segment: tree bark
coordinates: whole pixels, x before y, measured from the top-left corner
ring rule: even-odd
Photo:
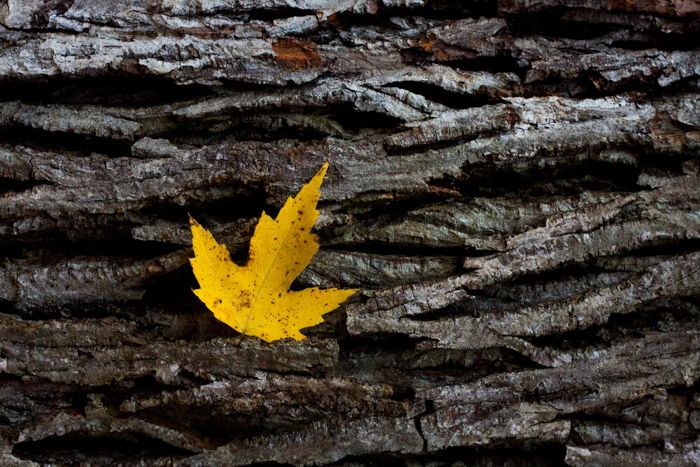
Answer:
[[[0,465],[80,464],[170,465],[323,464],[492,465],[697,465],[700,458],[700,113],[700,5],[697,1],[529,0],[266,0],[0,0],[0,251]],[[259,212],[273,212],[328,160],[317,228],[323,246],[296,286],[360,288],[361,292],[307,333],[308,340],[266,343],[220,324],[194,295],[187,213],[194,215],[242,262]]]

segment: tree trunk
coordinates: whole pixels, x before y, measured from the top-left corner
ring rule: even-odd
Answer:
[[[4,258],[0,273],[0,465],[59,463],[176,465],[311,464],[503,465],[620,465],[626,463],[697,465],[700,454],[700,103],[700,4],[694,0],[637,1],[589,0],[249,0],[0,0],[0,243]],[[195,296],[187,215],[191,213],[242,261],[259,212],[274,212],[328,160],[317,228],[323,246],[296,286],[360,288],[361,292],[306,333],[308,340],[266,343],[220,324]]]

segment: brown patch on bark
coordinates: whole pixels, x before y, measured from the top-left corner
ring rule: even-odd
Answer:
[[[339,26],[340,24],[340,15],[337,13],[333,13],[332,15],[328,16],[327,20],[328,24],[332,25],[333,26]]]
[[[290,38],[284,38],[273,43],[272,48],[277,58],[293,69],[299,69],[307,67],[320,67],[323,62],[321,58],[316,51],[316,43]]]
[[[634,10],[635,2],[631,0],[608,0],[608,8],[613,10],[617,9],[618,10]]]
[[[447,44],[441,40],[434,34],[430,33],[418,42],[420,48],[432,56],[435,61],[447,61],[473,58],[477,55],[473,51],[467,50]]]
[[[517,112],[514,108],[510,107],[506,110],[505,120],[511,128],[513,126],[520,121],[520,118]]]
[[[431,34],[427,34],[424,38],[419,41],[419,44],[422,49],[427,52],[432,52],[434,47],[437,40],[437,36],[435,34],[429,33]]]

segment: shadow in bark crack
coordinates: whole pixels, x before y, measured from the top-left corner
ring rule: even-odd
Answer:
[[[12,454],[23,460],[38,462],[63,463],[86,462],[104,464],[111,464],[115,462],[155,461],[159,458],[163,457],[175,459],[194,454],[193,452],[170,445],[160,440],[134,433],[115,436],[96,437],[89,433],[74,433],[70,435],[50,437],[35,441],[27,441],[18,443],[13,447]]]

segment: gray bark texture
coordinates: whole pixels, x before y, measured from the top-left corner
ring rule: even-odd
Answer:
[[[0,381],[0,465],[388,465],[677,465],[700,464],[700,2],[685,0],[0,0]],[[262,209],[272,214],[327,160],[331,165],[322,190],[318,227],[322,248],[294,285],[362,289],[322,324],[304,331],[309,339],[268,343],[239,334],[216,319],[193,294],[188,212],[227,245],[236,261],[245,261],[249,239]]]

